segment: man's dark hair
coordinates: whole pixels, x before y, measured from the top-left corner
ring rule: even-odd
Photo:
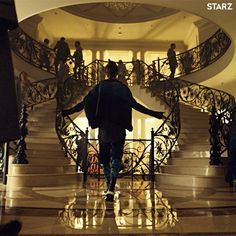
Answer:
[[[110,60],[109,60],[107,65],[106,66],[106,70],[108,74],[108,76],[114,77],[116,76],[118,72],[118,68],[115,62]]]

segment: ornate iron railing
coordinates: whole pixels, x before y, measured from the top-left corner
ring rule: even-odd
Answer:
[[[231,112],[235,104],[235,98],[230,94],[223,91],[211,88],[191,82],[178,79],[171,81],[179,87],[179,96],[180,100],[195,107],[201,108],[210,113],[215,112],[212,110],[216,110],[217,121],[219,122],[218,132],[220,143],[220,153],[222,153],[226,150],[228,146],[229,132],[229,125],[231,121]]]
[[[133,175],[131,176],[138,175],[144,177],[150,174],[150,168],[149,170],[150,160],[150,153],[151,139],[126,139],[125,142],[123,152],[122,162],[121,167],[119,174],[119,176],[128,175]],[[88,163],[88,173],[92,175],[94,174],[96,175],[100,173],[99,156],[99,150],[98,139],[88,139],[88,157],[87,155]]]
[[[154,169],[159,171],[159,167],[171,156],[171,150],[174,146],[180,131],[180,125],[178,101],[178,91],[174,84],[167,80],[157,81],[153,76],[153,69],[141,61],[135,61],[142,70],[141,76],[136,70],[133,62],[126,62],[122,64],[123,69],[118,78],[124,83],[130,86],[134,85],[136,83],[145,87],[150,91],[152,96],[156,96],[162,99],[166,103],[170,110],[170,113],[158,130],[153,133],[155,138],[154,143]],[[80,97],[76,100],[81,100],[82,93],[88,88],[95,85],[105,78],[105,74],[101,73],[105,68],[107,62],[97,60],[84,68],[84,78],[78,77],[76,79],[72,76],[65,81],[62,93],[67,97],[60,100],[64,101],[62,107],[74,105],[74,99]],[[150,141],[146,143],[149,140],[126,140],[124,151],[123,161],[121,175],[131,174],[150,175]],[[62,144],[70,156],[79,157],[79,152],[80,143],[84,143],[85,133],[69,119],[63,119],[58,112],[57,121],[57,130]],[[99,151],[96,143],[91,140],[88,144],[88,172],[91,174],[99,173],[98,156]],[[153,78],[151,84],[148,79],[148,78]],[[85,168],[79,164],[81,170]],[[68,86],[71,82],[74,86]],[[79,160],[78,163],[84,163]]]
[[[156,149],[155,153],[156,157],[160,155],[164,158],[156,158],[155,170],[158,170],[159,165],[165,162],[166,158],[172,156],[170,151],[173,147],[178,136],[180,129],[178,98],[184,101],[182,94],[187,90],[186,85],[174,82],[169,82],[165,79],[169,72],[168,62],[165,58],[157,61],[154,61],[152,65],[148,65],[143,62],[138,60],[133,62],[124,62],[120,61],[118,64],[119,70],[118,79],[130,86],[137,84],[148,88],[152,95],[157,96],[163,100],[170,108],[171,112],[167,119],[161,127],[161,131],[155,131],[156,141]],[[222,30],[218,30],[213,36],[201,44],[194,48],[178,55],[177,58],[179,65],[179,71],[175,76],[180,76],[202,69],[215,61],[223,55],[229,47],[231,43],[230,39]],[[58,103],[64,106],[72,106],[89,87],[93,86],[105,78],[104,68],[107,62],[97,60],[84,67],[83,67],[80,74],[75,74],[66,81],[62,93],[57,97]],[[25,60],[36,66],[45,70],[46,68],[42,67],[40,56],[40,52],[42,45],[33,39],[19,28],[10,32],[10,38],[14,52]],[[35,83],[37,89],[29,89],[27,93],[28,98],[24,99],[28,102],[27,106],[37,104],[45,101],[56,96],[56,80],[48,88],[44,90],[47,86],[45,84],[38,88],[39,82]],[[228,127],[227,123],[229,120],[231,107],[233,103],[230,102],[231,105],[225,110],[228,110],[222,113],[223,105],[216,111],[221,114],[220,121],[222,127],[221,134],[223,146],[226,147],[227,141]],[[54,54],[53,50],[49,49],[51,57],[50,72],[54,73]],[[212,107],[212,103],[216,103],[223,98],[220,97],[224,92],[220,95],[214,96],[208,108]],[[199,99],[198,103],[201,108],[206,108],[206,101]],[[211,92],[205,93],[206,88],[201,88],[198,94],[204,94],[208,97]],[[188,91],[189,94],[187,102],[193,105],[191,99],[191,92]],[[56,124],[64,124],[68,122],[61,122],[58,114]],[[47,96],[41,96],[43,92]],[[193,83],[189,85],[194,87]]]
[[[54,61],[55,59],[55,54],[53,50],[49,48],[46,48],[48,52],[49,56],[49,60],[50,64],[48,69],[42,65],[41,56],[40,58],[41,50],[42,50],[44,46],[40,43],[35,40],[26,33],[19,27],[17,29],[10,31],[9,32],[9,37],[11,45],[12,50],[20,57],[24,60],[37,67],[49,72],[54,73],[55,73]]]
[[[220,29],[208,39],[199,45],[191,49],[177,55],[178,67],[175,76],[178,77],[200,70],[213,63],[223,55],[231,45],[231,39]],[[40,55],[41,51],[45,46],[35,40],[26,33],[20,28],[18,28],[9,32],[10,40],[12,49],[18,56],[35,66],[51,73],[55,73],[54,60],[55,62],[55,53],[53,49],[46,47],[48,53],[50,65],[47,69],[43,64]],[[118,64],[121,73],[120,78],[121,80],[125,80],[131,85],[134,79],[138,80],[136,84],[149,82],[151,77],[155,78],[155,75],[169,76],[170,72],[168,58],[163,58],[153,61],[153,71],[144,69],[139,66],[139,60],[129,63],[134,64],[130,67],[127,63],[124,68],[123,64]],[[75,76],[82,78],[91,83],[89,86],[98,82],[105,77],[103,62],[100,61],[96,64],[93,62],[85,67],[83,65],[80,69],[80,74]],[[70,57],[67,64],[71,66],[71,73],[73,73],[74,63],[73,58]],[[151,74],[145,74],[145,71],[151,72]],[[131,73],[134,77],[130,77]],[[133,70],[134,73],[129,72]]]
[[[177,63],[178,61],[178,66],[174,77],[179,77],[188,74],[202,69],[206,67],[214,62],[224,55],[224,54],[231,45],[231,41],[229,37],[220,29],[208,39],[199,45],[193,48],[182,53],[176,55]],[[157,72],[161,75],[165,76],[169,76],[170,72],[168,58],[162,58],[154,61],[153,60],[153,64]]]
[[[34,82],[30,84],[30,86],[24,88],[24,91],[22,91],[22,101],[27,107],[31,107],[38,104],[46,102],[55,98],[56,97],[57,89],[57,82],[56,78],[49,78],[51,79],[47,79]]]
[[[120,60],[117,64],[118,68],[118,80],[129,86],[131,86],[135,84],[143,86],[146,86],[149,82],[151,76],[150,71],[152,74],[152,70],[149,70],[150,66],[148,65],[144,62],[140,60],[132,61],[128,62],[124,62]],[[84,71],[83,80],[86,81],[87,86],[93,86],[105,79],[105,67],[107,63],[107,61],[100,60],[96,60],[84,67]]]
[[[159,129],[154,132],[155,147],[154,152],[154,171],[160,171],[160,165],[165,164],[168,158],[171,158],[171,152],[176,143],[177,140],[180,133],[181,125],[180,117],[179,102],[179,89],[177,85],[170,80],[164,78],[160,78],[157,74],[155,79],[154,77],[148,85],[147,90],[151,92],[151,96],[154,96],[160,99],[168,106],[169,110],[169,114],[165,120],[159,128]],[[151,71],[153,69],[150,67]]]
[[[76,171],[80,171],[87,172],[86,163],[84,162],[87,162],[85,158],[87,158],[87,144],[86,133],[81,130],[73,121],[70,117],[62,117],[59,111],[58,110],[56,117],[56,128],[57,134],[62,145],[65,151],[69,157],[73,159],[73,160],[76,164]]]

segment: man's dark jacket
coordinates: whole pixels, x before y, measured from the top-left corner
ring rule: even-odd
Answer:
[[[63,110],[63,115],[68,115],[80,111],[84,108],[87,119],[91,128],[97,128],[100,126],[101,122],[108,121],[119,125],[130,131],[133,129],[132,124],[132,108],[133,108],[143,113],[153,116],[157,118],[162,118],[162,112],[156,112],[148,109],[135,101],[130,90],[126,85],[116,79],[109,79],[102,81],[91,90],[81,103],[78,104],[74,107],[68,110]]]

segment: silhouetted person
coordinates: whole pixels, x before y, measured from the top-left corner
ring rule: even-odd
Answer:
[[[170,79],[174,79],[175,72],[178,65],[176,57],[176,53],[175,50],[176,46],[175,43],[171,43],[170,48],[168,50],[167,55],[170,69],[171,73],[170,75]]]
[[[48,70],[46,71],[50,71],[50,63],[49,59],[50,53],[49,44],[49,40],[46,38],[41,46],[40,51],[40,65],[42,69],[44,67]]]
[[[203,44],[202,45],[200,49],[200,58],[201,66],[204,67],[210,64],[211,59],[212,55],[212,46],[211,42],[208,41]]]
[[[183,54],[182,53],[181,61],[184,73],[187,74],[189,74],[193,68],[192,69],[193,61],[193,55],[188,51],[186,52]]]
[[[62,104],[64,99],[64,84],[67,78],[68,80],[69,76],[69,67],[67,63],[66,64],[67,60],[65,58],[64,60],[60,60],[57,76],[57,91],[56,95],[57,103],[57,108],[60,109],[62,108]]]
[[[74,73],[75,75],[77,71],[79,73],[79,77],[81,77],[80,75],[83,63],[83,54],[81,45],[79,41],[76,41],[75,43],[75,47],[76,49],[72,57],[73,57],[74,61]]]
[[[133,62],[133,69],[136,79],[137,84],[140,85],[142,80],[144,80],[144,70],[143,66],[140,61],[140,60],[137,59],[137,60]]]
[[[109,60],[108,64],[105,68],[108,79],[102,81],[93,88],[84,99],[84,100],[71,109],[62,111],[63,116],[78,112],[85,108],[85,112],[88,119],[89,125],[93,128],[99,128],[99,133],[98,137],[99,141],[100,159],[107,185],[107,190],[105,198],[108,201],[114,201],[114,193],[116,181],[120,170],[122,155],[123,157],[123,149],[125,141],[126,130],[133,131],[132,122],[132,108],[138,111],[155,117],[160,119],[163,117],[163,113],[150,110],[137,102],[133,97],[129,88],[117,79],[118,68],[115,62]]]
[[[127,71],[126,67],[125,66],[125,65],[122,60],[119,60],[118,63],[118,80],[122,82],[127,85],[126,75]]]
[[[57,74],[58,71],[58,67],[60,62],[62,61],[66,61],[69,56],[70,58],[70,50],[67,42],[66,42],[64,37],[60,37],[62,38],[58,41],[57,42],[54,48],[55,54],[56,52],[55,65],[55,70]]]
[[[225,178],[226,182],[227,182],[231,185],[233,184],[233,180],[236,179],[236,105],[235,105],[232,112],[232,120],[230,125],[229,142],[228,153],[228,157],[227,168]]]

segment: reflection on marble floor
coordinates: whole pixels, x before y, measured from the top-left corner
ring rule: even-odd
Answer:
[[[117,190],[114,203],[106,203],[103,198],[103,192],[104,188],[102,179],[100,182],[90,177],[85,188],[81,185],[71,186],[65,186],[50,188],[27,188],[9,189],[1,185],[1,224],[15,218],[19,219],[23,222],[23,227],[20,235],[87,235],[91,234],[108,235],[114,235],[118,234],[129,235],[198,235],[236,235],[236,192],[234,189],[226,188],[217,189],[207,188],[196,189],[172,186],[166,186],[158,187],[147,181],[136,180],[132,181],[128,179],[120,179],[117,185]]]

